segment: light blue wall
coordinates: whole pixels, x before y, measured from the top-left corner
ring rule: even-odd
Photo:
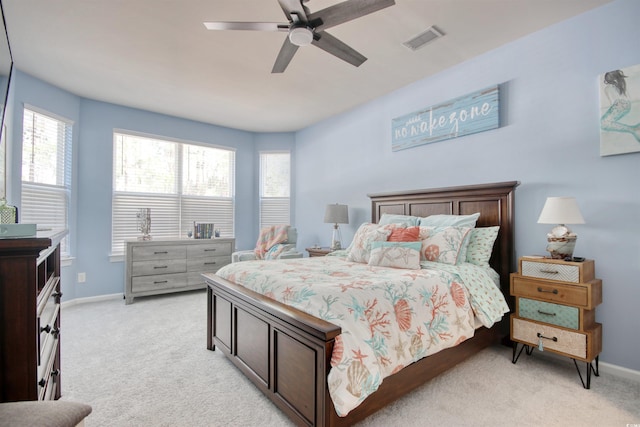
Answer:
[[[20,206],[22,110],[25,103],[74,121],[73,143],[74,149],[74,166],[73,189],[70,224],[70,234],[73,260],[70,266],[63,267],[62,278],[63,300],[69,299],[123,293],[124,263],[110,259],[113,137],[113,129],[124,129],[148,134],[233,148],[236,150],[235,215],[235,232],[238,248],[254,248],[257,235],[258,220],[257,181],[257,154],[261,149],[294,151],[294,133],[258,134],[196,122],[82,98],[48,84],[18,70],[12,84],[11,155],[12,169],[9,173],[9,202]],[[86,272],[87,281],[83,284],[76,283],[77,272]]]
[[[535,223],[547,196],[568,195],[577,197],[587,224],[572,226],[579,236],[575,254],[595,259],[597,274],[604,282],[604,303],[598,308],[597,320],[604,324],[604,348],[601,360],[640,371],[637,304],[640,299],[640,224],[639,167],[640,153],[608,157],[599,157],[599,121],[598,76],[603,72],[640,63],[639,1],[620,0],[512,43],[295,134],[253,134],[80,98],[16,70],[10,96],[13,103],[8,123],[9,147],[9,202],[19,205],[21,152],[18,147],[22,130],[22,106],[25,102],[73,120],[75,160],[74,201],[71,225],[75,262],[63,270],[64,299],[120,293],[123,285],[123,262],[110,262],[112,131],[119,128],[236,148],[236,234],[238,248],[253,248],[257,231],[258,211],[257,167],[259,150],[291,149],[294,154],[293,222],[298,228],[300,249],[316,243],[329,245],[332,227],[322,222],[326,203],[348,203],[351,224],[342,227],[344,244],[348,244],[359,224],[370,219],[370,205],[366,193],[514,180],[522,182],[516,191],[516,256],[543,253],[548,226]],[[496,84],[501,84],[502,127],[496,130],[391,153],[390,122],[395,117]],[[78,271],[87,272],[86,284],[74,283]],[[428,48],[407,54],[428,55]]]
[[[571,226],[578,235],[576,255],[595,259],[597,276],[603,280],[604,303],[597,309],[597,320],[603,324],[603,351],[600,360],[640,371],[640,318],[637,314],[640,297],[640,153],[603,157],[599,156],[599,75],[604,72],[640,63],[640,1],[620,0],[514,42],[350,111],[303,130],[296,135],[297,163],[296,223],[300,232],[299,246],[330,243],[331,225],[322,223],[325,204],[337,202],[349,204],[350,224],[342,227],[343,243],[349,243],[359,224],[370,219],[370,205],[366,193],[519,180],[521,184],[516,191],[516,256],[545,253],[546,235],[551,226],[535,223],[547,196],[576,196],[587,224]],[[391,152],[390,128],[393,118],[493,85],[503,84],[501,106],[505,121],[500,129],[427,145],[399,152]],[[429,55],[428,47],[411,54]]]

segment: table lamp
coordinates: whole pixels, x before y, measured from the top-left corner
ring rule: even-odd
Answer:
[[[571,259],[574,251],[577,235],[568,228],[565,224],[584,224],[585,222],[577,204],[576,199],[572,197],[548,197],[537,222],[543,224],[559,224],[547,234],[548,245],[546,249],[550,254],[552,259]]]
[[[341,249],[341,236],[338,224],[348,224],[348,205],[341,205],[336,203],[327,205],[324,218],[324,223],[334,223],[334,228],[332,237],[331,248],[332,250],[336,250]]]

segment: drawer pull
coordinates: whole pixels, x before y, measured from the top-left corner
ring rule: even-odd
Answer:
[[[60,371],[56,369],[57,370],[53,370],[50,375],[53,378],[59,375],[60,373]]]
[[[543,339],[551,340],[555,342],[556,342],[558,341],[557,337],[546,337],[540,333],[537,333],[537,337],[539,338],[538,344],[538,348],[540,352],[544,351],[543,344]]]
[[[163,254],[168,254],[168,251],[154,251],[154,255]]]
[[[217,264],[215,261],[213,262],[206,262],[203,264],[208,265],[213,265]]]
[[[205,252],[213,251],[212,252],[217,250],[214,248],[210,249],[205,249]]]
[[[46,384],[46,383],[45,379],[41,379],[38,383],[38,384],[40,387],[44,387]]]
[[[60,332],[61,331],[57,328],[55,328],[51,331],[51,335],[55,337],[53,338],[57,338]]]
[[[537,310],[539,314],[551,316],[556,316],[556,313],[553,313],[545,312],[541,310]]]
[[[154,284],[161,284],[168,283],[168,281],[166,280],[162,281],[154,281]]]
[[[40,331],[43,332],[49,333],[51,330],[51,326],[49,325],[44,326],[46,327],[42,327],[41,326]]]
[[[559,294],[557,289],[549,290],[541,289],[543,288],[539,287],[537,288],[538,292],[547,293]]]
[[[555,274],[559,274],[559,271],[555,270],[540,270],[541,273]]]
[[[165,269],[169,267],[165,265],[163,266],[154,266],[154,269]]]

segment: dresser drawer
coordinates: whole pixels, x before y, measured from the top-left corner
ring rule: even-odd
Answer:
[[[225,265],[229,264],[231,261],[231,256],[211,256],[206,258],[191,258],[187,260],[187,270],[190,272],[214,272]]]
[[[132,257],[133,261],[154,260],[161,260],[181,258],[186,259],[186,249],[185,245],[142,245],[140,246],[133,246],[132,251]]]
[[[156,275],[160,274],[179,273],[186,272],[186,258],[180,259],[170,259],[147,261],[134,261],[132,264],[132,276]]]
[[[214,243],[207,244],[189,245],[187,248],[187,256],[190,258],[206,257],[231,255],[233,251],[232,244],[231,242],[216,242]]]
[[[594,328],[583,332],[579,331],[571,331],[548,325],[522,319],[512,314],[511,319],[511,339],[539,349],[540,340],[542,342],[543,350],[549,350],[563,354],[576,359],[589,362],[593,360],[601,351],[601,339],[602,325],[596,323]]]
[[[157,290],[186,287],[188,283],[186,273],[179,273],[177,274],[170,274],[142,276],[132,278],[132,292],[147,292]]]
[[[523,318],[535,320],[571,329],[580,329],[580,323],[579,319],[580,311],[577,307],[568,306],[525,298],[518,298],[518,316]]]
[[[532,257],[522,257],[520,261],[520,274],[523,276],[553,280],[574,283],[582,283],[594,279],[595,275],[594,260],[586,260],[582,262],[568,262],[566,261]]]
[[[511,279],[511,295],[515,296],[530,297],[535,299],[592,309],[602,302],[602,281],[598,278],[586,283],[568,284],[524,277],[512,272]]]
[[[59,342],[58,335],[52,339],[47,340],[45,345],[42,349],[42,354],[37,368],[38,388],[38,400],[51,400],[56,391],[56,385],[57,377],[59,374],[57,359]]]

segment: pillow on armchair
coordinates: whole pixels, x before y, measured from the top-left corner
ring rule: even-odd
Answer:
[[[302,258],[303,254],[297,251],[296,247],[297,237],[297,230],[295,227],[287,226],[286,231],[286,239],[281,241],[281,239],[274,239],[279,243],[275,243],[265,250],[262,260],[263,259],[267,260],[272,259],[279,259]],[[259,245],[262,241],[262,237],[269,232],[262,228],[261,235],[256,245],[256,249],[239,251],[232,253],[232,262],[246,261],[259,259],[256,253]]]

